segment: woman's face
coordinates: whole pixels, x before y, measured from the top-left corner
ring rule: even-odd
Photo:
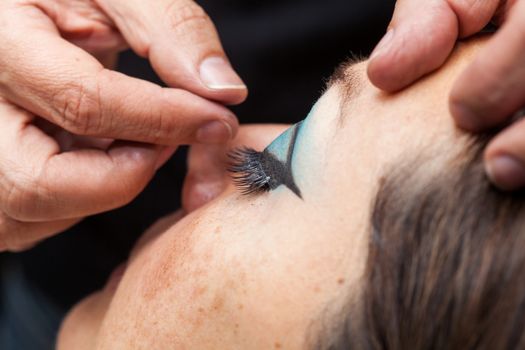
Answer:
[[[366,78],[366,62],[346,69],[344,77],[331,86],[318,102],[302,126],[295,145],[291,169],[302,198],[283,185],[270,192],[245,196],[231,186],[218,198],[170,226],[170,219],[164,220],[150,230],[133,251],[121,279],[111,279],[105,289],[86,298],[71,311],[61,329],[58,345],[59,349],[120,349],[125,348],[166,349],[301,349],[349,300],[358,299],[367,254],[370,206],[384,170],[403,156],[420,154],[430,148],[449,155],[458,136],[447,108],[447,95],[454,78],[468,60],[476,46],[471,44],[463,49],[439,73],[398,94],[388,96],[374,88]],[[437,156],[436,164],[447,158]]]

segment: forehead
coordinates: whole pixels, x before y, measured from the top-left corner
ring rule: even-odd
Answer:
[[[360,92],[366,87],[366,75],[365,73],[366,61],[362,59],[356,59],[352,58],[345,61],[338,66],[330,78],[327,84],[327,89],[334,88],[338,90],[340,100],[339,103],[339,122],[340,124],[344,123],[346,113],[344,113],[350,103],[359,96]]]
[[[426,157],[436,153],[440,159],[446,159],[440,155],[453,154],[455,150],[460,150],[465,143],[460,140],[466,136],[456,128],[448,109],[448,97],[451,87],[464,64],[463,56],[451,58],[444,68],[407,88],[396,93],[386,93],[374,87],[369,81],[366,74],[367,62],[351,63],[347,62],[338,69],[330,81],[329,88],[326,95],[331,97],[330,103],[339,107],[339,124],[336,128],[337,142],[328,153],[337,153],[337,158],[353,167],[352,172],[362,180],[368,179],[366,186],[373,188],[378,181],[381,174],[397,162],[407,157]],[[348,186],[342,178],[342,186]],[[338,169],[334,168],[335,177]],[[347,190],[355,192],[355,188]]]
[[[441,69],[425,77],[406,88],[394,93],[388,93],[380,90],[371,84],[367,75],[367,60],[348,60],[339,66],[329,81],[328,88],[337,90],[339,99],[340,119],[341,125],[351,120],[359,119],[359,128],[366,128],[368,124],[380,123],[386,126],[392,123],[396,125],[398,132],[408,131],[427,137],[434,131],[451,135],[457,133],[453,120],[449,112],[448,105],[449,93],[456,78],[469,61],[472,52],[477,45],[466,45],[457,49],[455,53]],[[378,129],[378,134],[386,131]]]

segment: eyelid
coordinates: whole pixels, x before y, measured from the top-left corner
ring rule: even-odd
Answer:
[[[251,149],[239,149],[232,151],[229,155],[231,162],[228,169],[232,175],[233,181],[239,190],[244,194],[254,194],[273,190],[284,185],[301,199],[301,192],[295,182],[293,175],[292,162],[295,145],[302,121],[288,129],[283,133],[262,152],[257,152]],[[285,153],[278,152],[284,148],[286,149]]]
[[[297,140],[298,132],[302,125],[303,121],[298,122],[287,129],[276,138],[264,151],[265,152],[272,153],[275,157],[284,162],[288,160],[286,159],[291,156],[295,147],[295,144]]]

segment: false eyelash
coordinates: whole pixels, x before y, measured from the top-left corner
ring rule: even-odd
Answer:
[[[228,153],[229,163],[228,171],[230,172],[234,183],[244,195],[255,194],[270,191],[271,188],[270,183],[271,177],[266,174],[263,168],[262,161],[262,157],[263,153],[250,148],[245,147],[236,149]]]

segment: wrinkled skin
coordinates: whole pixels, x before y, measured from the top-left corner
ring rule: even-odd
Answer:
[[[134,1],[110,0],[5,0],[0,3],[0,144],[0,251],[16,251],[28,248],[37,242],[64,230],[87,216],[125,205],[141,192],[159,168],[180,144],[195,143],[219,144],[228,142],[237,133],[238,119],[223,105],[239,103],[245,99],[247,90],[228,62],[212,22],[203,10],[191,0]],[[118,52],[128,46],[149,60],[160,77],[168,84],[166,88],[113,71]]]

